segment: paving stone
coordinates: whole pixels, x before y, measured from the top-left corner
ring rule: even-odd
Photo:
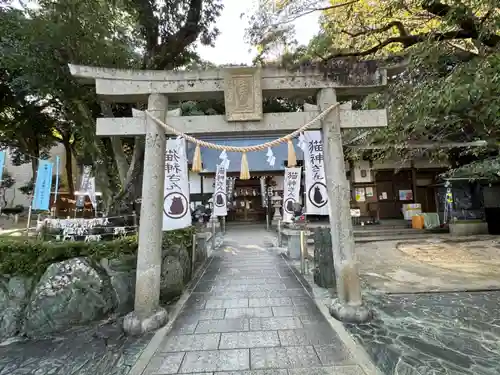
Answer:
[[[200,281],[194,289],[195,292],[200,293],[210,292],[213,288],[213,282],[209,282],[201,283]]]
[[[185,310],[179,315],[178,319],[183,319],[187,321],[196,322],[200,320],[219,319],[223,319],[225,315],[225,309],[224,308],[220,309],[216,309],[190,310]]]
[[[303,328],[302,322],[299,318],[295,317],[273,317],[269,318],[250,318],[250,331],[259,331],[282,330]]]
[[[215,372],[214,375],[288,375],[288,373],[286,369],[272,369],[270,370],[252,370],[248,371],[228,372]]]
[[[194,333],[213,333],[232,332],[249,331],[249,323],[248,319],[225,319],[223,320],[208,320],[200,321]]]
[[[242,299],[211,299],[207,300],[206,304],[206,308],[242,308],[249,307],[249,304],[248,299],[244,298]]]
[[[181,352],[177,353],[169,353],[161,354],[152,358],[152,359],[146,368],[144,372],[145,375],[159,375],[174,374],[178,373],[181,364],[184,358],[185,353]]]
[[[358,366],[336,366],[334,367],[321,367],[305,369],[289,369],[288,372],[289,375],[366,375],[364,371]]]
[[[289,297],[276,297],[274,298],[257,298],[249,299],[249,306],[252,307],[268,307],[277,306],[291,306],[292,304],[292,299]]]
[[[269,293],[269,297],[308,297],[308,295],[305,289],[301,287],[299,288],[301,289],[294,289],[296,288],[279,291],[272,291]]]
[[[262,348],[250,349],[250,354],[252,369],[289,368],[307,368],[321,365],[314,349],[312,346],[298,346],[294,347]]]
[[[248,370],[250,369],[249,356],[249,349],[236,349],[232,350],[200,351],[187,352],[179,372],[184,373],[210,372],[217,371],[233,371]]]
[[[259,285],[269,283],[280,283],[282,279],[280,278],[273,278],[267,279],[259,278],[251,279],[237,278],[239,279],[229,278],[231,279],[219,280],[215,284],[222,285]]]
[[[262,347],[273,347],[280,346],[280,343],[277,332],[273,331],[256,331],[252,332],[223,333],[221,339],[219,349],[255,348]]]
[[[354,360],[352,355],[346,347],[342,345],[314,345],[314,347],[322,364],[325,365],[336,365],[351,364],[355,364]]]
[[[163,352],[179,352],[199,350],[214,350],[218,348],[220,337],[220,333],[215,333],[213,334],[205,334],[183,335],[169,335],[169,336],[165,343],[160,346],[159,350]]]
[[[189,297],[184,306],[184,310],[191,309],[204,309],[206,305],[206,299],[199,295],[194,294]]]
[[[286,290],[286,286],[285,285],[280,283],[280,284],[253,285],[243,285],[221,286],[216,286],[211,290],[216,291],[225,291],[229,292],[236,291],[236,292],[241,291],[253,291],[270,290],[268,291],[275,290]]]
[[[323,330],[312,330],[308,328],[303,329],[285,330],[278,331],[280,341],[282,346],[293,346],[316,345],[334,345],[342,349],[344,345],[341,339],[331,329]]]
[[[252,307],[250,308],[241,308],[229,309],[229,308],[225,310],[225,318],[243,318],[266,317],[272,317],[273,313],[270,307]]]
[[[272,307],[274,317],[275,316],[300,316],[317,315],[322,313],[314,306],[310,306],[302,305],[300,306],[292,306],[276,307]]]
[[[308,315],[302,315],[301,314],[300,319],[305,327],[308,327],[313,326],[322,325],[331,329],[331,326],[327,323],[322,314],[318,313],[320,314]]]
[[[292,297],[292,301],[294,305],[299,306],[307,306],[312,304],[315,302],[309,297]]]
[[[198,324],[198,321],[190,321],[186,320],[176,319],[176,320],[173,324],[171,330],[168,334],[177,335],[194,334],[195,331]]]

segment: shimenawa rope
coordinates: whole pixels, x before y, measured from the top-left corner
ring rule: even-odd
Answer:
[[[249,179],[250,177],[246,155],[247,152],[261,151],[267,148],[273,147],[286,142],[288,143],[288,167],[292,167],[296,165],[296,157],[292,141],[292,139],[296,137],[301,133],[305,131],[312,125],[318,121],[322,120],[325,116],[335,108],[341,104],[337,103],[327,108],[313,119],[293,132],[272,141],[257,145],[247,146],[238,146],[221,145],[201,140],[186,134],[168,125],[156,117],[148,111],[145,111],[146,115],[150,118],[167,132],[172,133],[183,138],[192,143],[196,144],[192,165],[192,172],[200,172],[202,168],[200,146],[221,151],[234,152],[238,152],[243,153],[241,163],[241,179]]]

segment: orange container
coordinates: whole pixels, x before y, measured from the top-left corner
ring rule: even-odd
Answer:
[[[424,217],[420,215],[416,215],[412,217],[412,228],[415,229],[424,229]]]

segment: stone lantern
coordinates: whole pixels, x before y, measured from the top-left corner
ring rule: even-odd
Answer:
[[[282,218],[281,214],[282,200],[283,200],[276,192],[275,195],[271,198],[271,202],[272,206],[274,209],[274,214],[272,220],[272,225],[277,225],[280,220],[281,222]]]

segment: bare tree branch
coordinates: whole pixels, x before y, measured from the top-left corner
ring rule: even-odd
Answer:
[[[481,20],[477,18],[470,12],[456,21],[457,25],[460,29],[442,33],[432,32],[409,35],[401,21],[393,21],[382,27],[353,33],[343,30],[342,32],[354,38],[364,35],[377,34],[387,31],[395,27],[399,32],[399,36],[385,39],[367,50],[347,52],[339,52],[333,53],[324,59],[328,60],[335,58],[352,56],[357,57],[367,56],[377,52],[387,46],[394,44],[401,44],[405,49],[427,40],[440,41],[447,41],[469,39],[475,40],[490,48],[496,48],[500,46],[500,35],[492,33],[481,33]],[[440,3],[438,0],[426,0],[422,6],[424,10],[433,15],[442,18],[448,16],[454,9],[449,5]]]
[[[364,51],[340,52],[331,54],[324,59],[328,60],[341,57],[361,57],[370,55],[377,52],[388,45],[395,44],[402,44],[404,48],[408,48],[414,45],[428,40],[439,41],[444,41],[458,39],[467,39],[471,38],[470,34],[462,30],[461,30],[444,33],[424,33],[412,35],[393,37],[389,38],[378,44]]]
[[[303,11],[296,15],[292,17],[272,25],[269,26],[271,27],[276,27],[281,25],[290,23],[304,16],[320,11],[326,11],[346,6],[359,2],[359,0],[353,0],[345,3],[333,5],[325,7],[315,8],[311,8]]]
[[[165,69],[172,57],[180,54],[184,51],[186,47],[195,42],[202,30],[200,23],[202,15],[203,5],[203,0],[190,0],[190,7],[186,17],[186,20],[182,27],[174,34],[168,37],[162,44],[158,46],[158,51],[161,61],[157,61],[158,69]]]
[[[367,35],[384,32],[389,30],[395,27],[396,28],[398,29],[400,36],[408,36],[408,33],[405,28],[402,22],[398,21],[394,21],[384,26],[379,28],[361,31],[355,33],[349,32],[346,30],[342,30],[342,32],[354,38],[355,37]]]
[[[489,33],[481,34],[481,20],[474,16],[472,12],[468,12],[457,20],[457,25],[463,30],[470,34],[470,38],[478,40],[488,47],[493,48],[497,47],[500,43],[500,35]],[[422,8],[428,12],[442,18],[451,14],[454,9],[450,5],[444,4],[436,0],[427,0],[422,3]]]

